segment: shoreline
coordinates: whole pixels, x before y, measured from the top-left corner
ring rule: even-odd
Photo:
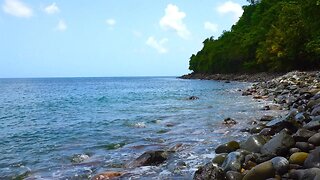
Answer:
[[[316,72],[300,72],[294,71],[281,76],[273,74],[273,76],[268,76],[264,73],[260,74],[260,81],[255,83],[250,87],[242,91],[242,96],[249,96],[258,101],[273,101],[275,105],[264,107],[265,112],[263,117],[256,117],[257,120],[251,124],[243,126],[241,131],[237,132],[240,136],[245,135],[244,141],[238,138],[233,138],[233,140],[216,146],[215,150],[215,157],[201,167],[193,167],[197,169],[189,179],[204,180],[215,179],[219,180],[284,179],[310,179],[315,180],[320,178],[320,73]],[[178,144],[168,149],[152,150],[145,152],[137,158],[127,164],[127,167],[160,166],[164,163],[170,160],[170,156],[180,149],[183,144]],[[110,171],[96,175],[92,179],[97,180],[111,178],[127,178],[131,175],[124,172],[114,172]],[[250,82],[251,78],[246,78],[250,75],[243,76],[240,78],[235,75],[227,76],[210,76],[210,80],[224,80],[229,81],[238,80]],[[230,118],[221,121],[221,125],[229,128],[234,126],[239,122]],[[269,110],[279,110],[279,114],[275,116],[270,116]],[[182,158],[178,168],[187,166]],[[277,116],[284,113],[282,110],[286,110],[284,116]],[[197,98],[193,98],[189,100],[197,100]],[[197,76],[193,76],[195,80]],[[212,79],[217,77],[220,79]],[[267,79],[271,79],[264,82]]]
[[[281,76],[285,74],[286,73],[272,73],[262,72],[260,73],[255,73],[251,74],[245,73],[225,74],[215,74],[195,73],[190,73],[179,77],[177,78],[186,79],[193,79],[208,80],[227,81],[249,82],[255,83],[258,82],[270,81],[271,80]]]
[[[260,81],[247,90],[243,91],[243,96],[250,96],[254,99],[271,100],[278,104],[278,109],[287,109],[288,113],[282,117],[272,117],[267,115],[261,118],[256,125],[243,128],[243,132],[251,134],[247,140],[240,142],[236,140],[219,145],[215,150],[216,154],[212,161],[199,168],[195,173],[193,178],[198,180],[215,179],[222,180],[226,179],[230,180],[271,179],[320,179],[320,73],[314,72],[298,72],[294,71],[272,79],[265,82]],[[199,77],[212,80],[234,80],[247,81],[251,82],[252,79],[245,76],[238,78],[234,75],[213,75],[209,76],[197,75],[188,75],[181,78],[187,79],[199,79]],[[266,76],[259,74],[258,77],[266,77]],[[267,108],[264,110],[271,110]]]

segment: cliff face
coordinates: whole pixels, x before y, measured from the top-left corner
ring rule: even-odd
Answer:
[[[264,0],[244,7],[244,12],[237,24],[232,27],[230,31],[225,31],[217,40],[212,37],[205,40],[203,49],[191,56],[189,64],[189,69],[196,73],[204,73],[208,74],[223,73],[248,72],[260,72],[264,71],[279,72],[284,72],[294,70],[314,70],[320,68],[320,2],[317,0],[310,0],[306,1],[302,0]]]

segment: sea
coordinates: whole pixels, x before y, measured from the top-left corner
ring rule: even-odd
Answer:
[[[249,134],[240,132],[242,128],[253,122],[267,112],[260,109],[269,102],[254,100],[250,97],[241,96],[241,90],[252,85],[248,83],[199,80],[186,80],[173,77],[113,77],[111,78],[37,78],[15,79],[0,79],[0,179],[89,179],[99,173],[112,171],[125,173],[120,179],[192,179],[194,173],[198,167],[210,161],[215,155],[214,150],[217,145],[230,140],[243,140]],[[158,166],[128,167],[127,164],[133,161],[146,151],[155,150],[169,150],[175,148],[168,160]],[[239,123],[234,126],[228,127],[222,123],[225,118],[233,118]],[[192,95],[200,98],[195,100],[188,100]]]

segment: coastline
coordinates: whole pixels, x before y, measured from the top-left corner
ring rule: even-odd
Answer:
[[[201,167],[195,172],[194,179],[200,180],[211,179],[216,179],[220,180],[229,179],[241,180],[260,179],[320,179],[320,173],[320,82],[320,73],[314,72],[291,72],[275,78],[272,76],[267,77],[260,74],[256,76],[263,77],[250,88],[244,91],[242,95],[247,96],[252,96],[253,99],[266,99],[274,101],[278,106],[279,109],[287,109],[288,113],[284,116],[274,117],[268,115],[261,117],[259,122],[255,125],[244,128],[242,132],[246,132],[251,134],[247,140],[240,142],[236,140],[222,144],[215,149],[216,157],[210,162]],[[181,78],[199,79],[197,78],[220,80],[239,80],[252,82],[250,78],[246,75],[238,79],[236,75],[213,75],[209,76],[197,75],[188,75]],[[232,125],[233,121],[225,120],[225,123]],[[272,79],[265,82],[260,80],[270,78]],[[271,107],[264,109],[267,111]]]
[[[238,138],[215,147],[215,157],[209,162],[197,168],[192,178],[198,180],[208,180],[212,179],[223,180],[242,180],[287,179],[320,179],[320,73],[316,72],[300,72],[294,71],[281,76],[274,74],[271,77],[264,73],[249,77],[249,75],[242,76],[232,75],[213,75],[209,76],[197,75],[189,75],[180,77],[184,79],[196,79],[217,80],[234,81],[232,80],[255,82],[250,88],[241,91],[243,96],[249,96],[256,100],[261,101],[265,100],[272,101],[277,105],[270,107],[265,107],[265,115],[249,125],[244,127],[238,134],[247,133],[248,138],[240,142]],[[167,150],[147,151],[133,161],[130,165],[135,166],[157,166],[163,163],[169,159],[171,154],[178,150],[182,144],[179,144]],[[96,180],[112,178],[124,178],[127,176],[121,172],[106,172],[92,177]],[[287,110],[286,115],[277,117],[268,115],[269,110],[281,110]],[[239,122],[229,118],[221,121],[221,124],[230,128]],[[261,78],[252,81],[257,75]]]
[[[250,74],[245,73],[225,74],[212,74],[196,73],[192,73],[184,75],[178,78],[185,79],[192,79],[209,80],[228,81],[248,82],[260,82],[269,81],[276,78],[281,76],[285,74],[286,73],[269,73],[264,72],[260,73]]]

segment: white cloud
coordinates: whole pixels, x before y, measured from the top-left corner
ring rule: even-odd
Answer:
[[[204,27],[205,29],[213,32],[217,32],[218,30],[218,25],[207,21],[207,22],[204,23]]]
[[[2,8],[5,13],[18,17],[28,18],[32,16],[33,14],[33,13],[32,9],[22,2],[18,0],[5,0],[5,2]]]
[[[172,30],[176,31],[179,36],[185,39],[187,39],[189,38],[191,34],[186,25],[184,24],[183,20],[186,16],[186,13],[183,12],[179,10],[179,8],[175,5],[170,4],[166,7],[165,12],[165,14],[161,19],[159,23],[162,28],[166,30]]]
[[[147,45],[155,49],[161,54],[167,53],[168,52],[167,48],[164,47],[164,44],[169,41],[168,40],[167,38],[164,38],[159,41],[158,41],[152,36],[148,38],[146,42]]]
[[[106,20],[107,25],[111,27],[115,25],[116,24],[116,20],[111,18]]]
[[[52,3],[52,4],[44,8],[44,11],[48,14],[55,14],[60,12],[60,10],[58,6],[57,7],[56,3]]]
[[[67,25],[64,20],[59,20],[59,21],[56,27],[56,30],[60,31],[64,31],[67,30]]]
[[[231,2],[233,1],[230,1],[226,2],[218,7],[217,10],[220,14],[224,14],[231,13],[235,15],[233,16],[237,19],[243,14],[243,10],[241,5],[237,3]]]

